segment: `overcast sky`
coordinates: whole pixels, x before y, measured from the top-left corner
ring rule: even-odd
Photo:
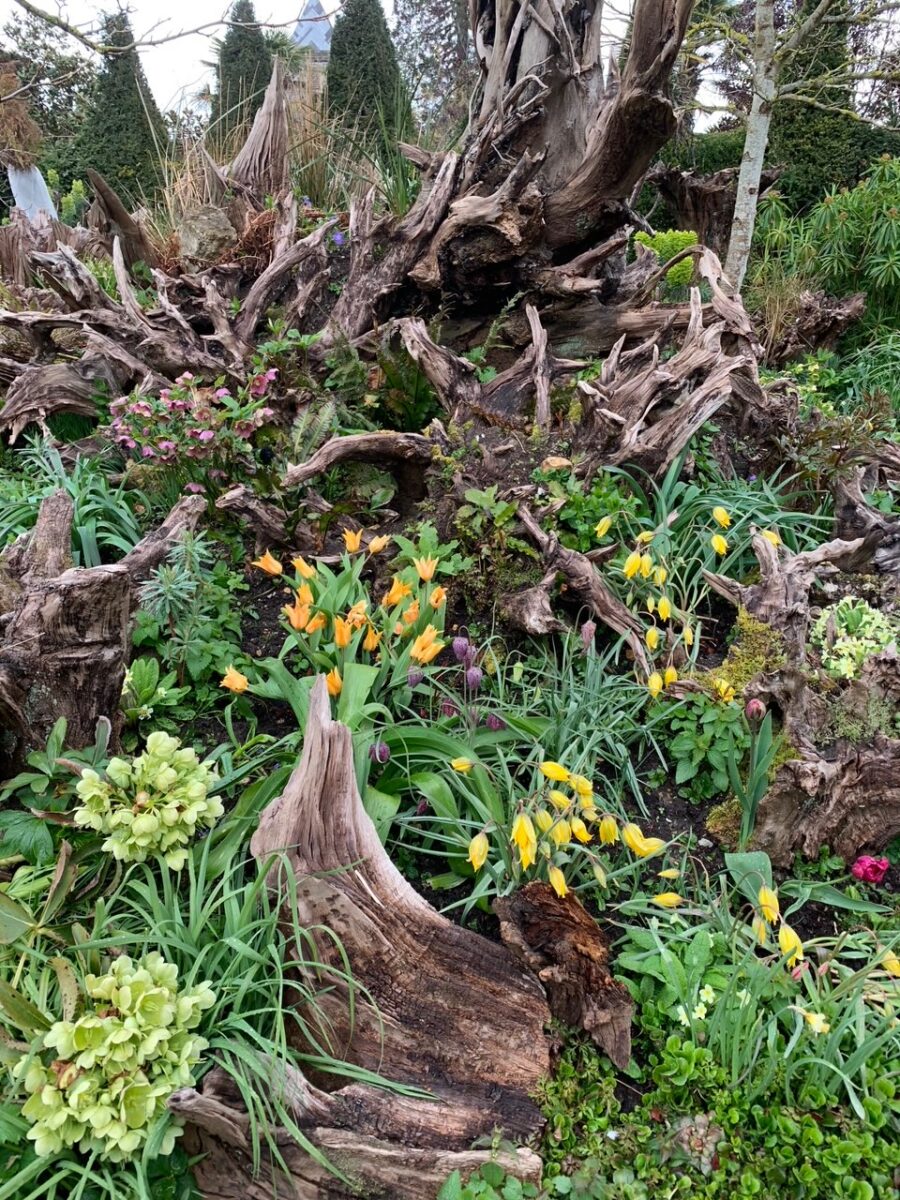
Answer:
[[[188,97],[212,78],[202,62],[213,57],[208,39],[222,33],[221,29],[209,28],[201,34],[188,36],[140,51],[143,65],[158,104],[162,110],[179,107],[184,96]],[[230,6],[230,0],[131,0],[132,24],[138,38],[151,40],[222,21]],[[35,0],[38,6],[63,16],[72,23],[87,28],[102,10],[116,10],[116,0],[53,0]],[[258,20],[291,30],[303,5],[303,0],[254,0]],[[0,0],[0,25],[4,24],[12,13],[19,10],[13,0]],[[323,6],[329,14],[339,8],[340,0],[323,0]],[[394,0],[383,0],[387,13],[392,14]]]

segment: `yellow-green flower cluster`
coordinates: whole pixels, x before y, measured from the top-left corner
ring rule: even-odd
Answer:
[[[84,770],[75,789],[81,803],[74,813],[75,823],[107,835],[102,847],[120,861],[141,862],[154,855],[160,855],[171,869],[180,870],[186,861],[188,844],[200,828],[213,826],[224,811],[219,798],[207,794],[217,777],[215,771],[199,760],[193,748],[182,747],[179,740],[157,730],[148,737],[145,753],[130,761],[120,758],[111,759],[103,777],[91,769]]]
[[[179,992],[177,969],[154,951],[136,963],[127,955],[116,959],[107,975],[87,975],[86,990],[94,1005],[75,1021],[57,1021],[43,1036],[41,1049],[54,1052],[49,1066],[33,1052],[21,1060],[12,1071],[30,1095],[21,1112],[33,1124],[27,1133],[39,1157],[50,1157],[76,1145],[84,1154],[96,1153],[110,1162],[126,1161],[139,1153],[154,1123],[164,1113],[167,1099],[175,1091],[192,1083],[192,1070],[208,1043],[192,1032],[216,1000],[208,981]],[[158,1154],[170,1154],[181,1129],[173,1120],[165,1132]]]

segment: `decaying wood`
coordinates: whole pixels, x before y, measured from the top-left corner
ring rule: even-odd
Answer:
[[[660,195],[675,213],[675,228],[696,231],[699,242],[721,256],[726,252],[734,213],[738,168],[728,168],[709,174],[682,170],[658,162],[648,174],[646,182],[657,189]],[[761,180],[761,195],[774,184],[780,172],[776,170],[765,170]]]
[[[101,358],[85,356],[75,362],[32,365],[27,366],[10,385],[0,415],[0,429],[7,431],[11,442],[15,442],[28,425],[36,425],[48,436],[47,417],[61,413],[69,413],[92,418],[98,416],[97,403],[105,388],[117,396],[124,381],[115,364]]]
[[[503,597],[501,601],[501,614],[506,622],[515,628],[531,636],[543,636],[564,630],[565,626],[553,613],[550,595],[557,579],[557,573],[554,568],[537,585]]]
[[[873,562],[878,571],[900,574],[900,517],[883,513],[866,502],[862,492],[863,469],[859,469],[850,478],[839,477],[834,484],[835,514],[835,531],[841,539],[853,539],[862,537],[867,545],[874,546]]]
[[[290,147],[288,110],[285,96],[284,69],[280,58],[276,57],[262,104],[256,113],[253,124],[245,142],[228,169],[228,178],[244,185],[260,198],[283,195],[290,182],[289,151]]]
[[[152,242],[143,228],[128,211],[116,192],[101,175],[92,169],[87,169],[87,175],[95,196],[95,201],[102,213],[102,217],[111,243],[116,237],[120,241],[125,262],[130,270],[140,261],[148,267],[158,266],[158,257]]]
[[[289,532],[287,514],[275,506],[262,500],[247,485],[239,484],[230,488],[216,499],[216,509],[230,512],[236,517],[245,521],[255,535],[257,552],[272,548],[292,549],[301,552],[313,549],[311,539],[306,539],[300,530],[296,535]]]
[[[865,307],[865,293],[858,293],[844,297],[832,297],[821,291],[813,292],[805,291],[797,298],[795,315],[786,328],[781,330],[776,340],[767,342],[767,360],[774,364],[785,364],[820,350],[833,350],[847,329],[862,317]]]
[[[389,431],[376,432],[333,437],[323,444],[306,462],[288,467],[282,482],[284,489],[297,487],[339,463],[346,462],[363,462],[376,464],[390,470],[400,464],[419,464],[422,468],[430,464],[437,448],[437,443],[424,435]]]
[[[546,989],[554,1017],[572,1027],[583,1028],[618,1068],[627,1068],[631,1055],[631,1024],[634,1006],[627,988],[613,979],[609,967],[609,945],[597,922],[571,894],[560,899],[547,883],[534,881],[509,896],[495,901],[494,908],[501,921],[501,935],[505,943],[536,973]]]

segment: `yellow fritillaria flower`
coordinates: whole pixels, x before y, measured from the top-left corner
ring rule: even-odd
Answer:
[[[361,547],[363,532],[362,530],[355,531],[345,527],[342,532],[346,550],[350,553],[355,553],[359,551]]]
[[[454,771],[462,774],[466,774],[471,771],[474,765],[473,761],[466,757],[458,757],[451,760],[449,764]]]
[[[657,873],[658,877],[670,880],[678,879],[681,873],[677,868],[668,868]]]
[[[286,605],[282,607],[282,612],[287,619],[292,629],[298,632],[301,632],[306,629],[310,616],[310,608],[308,604],[300,603],[299,596],[291,606]]]
[[[411,594],[412,588],[407,584],[398,576],[394,576],[390,590],[385,594],[381,601],[382,607],[389,608],[394,607]]]
[[[552,828],[554,821],[553,815],[547,809],[539,809],[535,815],[535,822],[538,828],[542,833],[546,833]]]
[[[340,617],[334,617],[334,642],[338,649],[344,649],[349,646],[352,636],[352,628],[348,622]]]
[[[572,832],[570,822],[565,819],[560,819],[554,825],[551,831],[551,836],[557,845],[566,845],[571,842]]]
[[[599,521],[595,527],[595,534],[598,539],[601,539],[607,535],[612,525],[612,518],[609,516],[605,516]]]
[[[558,790],[551,790],[549,793],[549,798],[554,807],[561,811],[568,809],[573,802],[568,796]]]
[[[782,544],[782,540],[775,530],[761,530],[761,536],[773,546],[777,548]]]
[[[548,760],[539,764],[539,769],[546,778],[553,781],[562,782],[568,782],[570,779],[570,774],[568,770],[558,762]]]
[[[677,682],[678,678],[678,673],[676,668],[672,664],[665,669],[664,676],[664,684],[666,688]]]
[[[892,950],[886,950],[881,961],[881,965],[893,976],[900,977],[900,957]]]
[[[669,621],[671,614],[671,604],[666,596],[661,596],[659,600],[657,608],[659,617],[661,621]]]
[[[601,888],[607,888],[607,878],[604,868],[598,863],[592,863],[592,870],[595,880]]]
[[[685,625],[682,630],[682,638],[686,647],[691,648],[694,643],[694,634],[693,630],[689,625]]]
[[[652,902],[665,908],[674,909],[684,902],[684,898],[677,893],[673,892],[665,892],[651,897]]]
[[[437,586],[431,593],[429,599],[429,604],[434,610],[438,610],[442,607],[446,600],[447,594],[446,590],[441,586]]]
[[[667,569],[662,566],[657,566],[654,571],[654,582],[657,587],[662,587],[666,582],[668,575]]]
[[[365,651],[372,652],[378,648],[382,637],[382,632],[376,630],[374,626],[370,625],[363,643],[363,648]]]
[[[281,562],[273,556],[268,549],[260,558],[252,561],[251,565],[261,570],[265,573],[271,576],[280,576],[283,572],[283,567]]]
[[[622,570],[626,578],[630,579],[635,576],[641,567],[641,554],[634,550],[625,560]]]
[[[778,922],[780,915],[780,908],[777,895],[774,890],[764,885],[759,888],[758,895],[758,901],[762,918],[769,924],[774,924]]]
[[[654,566],[653,559],[649,553],[645,553],[641,556],[640,567],[640,571],[643,578],[645,579],[649,578]]]
[[[646,606],[647,610],[652,616],[655,612],[656,608],[656,602],[655,598],[651,596],[647,599]]]
[[[715,506],[712,511],[712,515],[714,519],[721,527],[726,529],[730,527],[731,521],[731,517],[725,508],[721,506]]]
[[[636,540],[638,544],[643,545],[649,544],[653,539],[655,535],[655,531],[643,531],[637,536]]]
[[[292,565],[297,573],[305,580],[311,580],[316,574],[316,567],[309,564],[301,555],[291,560]]]
[[[714,681],[714,687],[717,697],[724,703],[731,703],[735,698],[736,693],[734,687],[725,680],[718,679]]]
[[[326,625],[326,618],[324,614],[319,612],[309,622],[306,627],[306,631],[307,635],[311,635],[324,629]]]
[[[249,686],[249,680],[245,675],[238,671],[233,666],[229,666],[220,682],[220,686],[237,694],[245,692]]]
[[[435,557],[434,558],[422,557],[413,560],[413,563],[422,582],[430,582],[433,578],[436,569],[439,563],[439,559]]]
[[[652,697],[655,699],[661,694],[664,685],[662,676],[657,672],[653,672],[649,677],[647,681],[647,687]]]
[[[716,554],[721,556],[726,554],[728,550],[728,543],[724,536],[720,534],[713,534],[709,541]]]
[[[341,692],[343,685],[342,677],[337,667],[334,667],[326,676],[326,684],[329,695],[336,698]]]
[[[800,960],[804,958],[803,944],[799,936],[793,928],[782,921],[778,936],[779,947],[783,955],[787,956],[787,963],[791,968]]]
[[[537,840],[534,826],[528,814],[524,812],[519,812],[514,819],[511,834],[511,842],[518,847],[522,869],[526,870],[536,861]]]
[[[599,839],[602,844],[608,845],[616,843],[619,838],[619,831],[617,822],[613,816],[606,814],[599,823],[598,833]]]
[[[487,837],[484,832],[480,832],[472,838],[469,844],[468,851],[468,860],[471,864],[476,872],[483,866],[487,859],[489,851],[489,842]]]
[[[593,837],[584,822],[580,817],[573,816],[570,821],[571,830],[576,839],[583,844],[589,843]]]
[[[654,837],[646,837],[637,825],[629,823],[622,828],[622,838],[628,848],[638,857],[644,858],[652,856],[664,848],[666,843],[662,839]]]
[[[387,535],[382,535],[371,539],[368,545],[368,552],[373,555],[379,553],[385,549],[392,539]]]
[[[751,926],[755,939],[760,946],[764,946],[767,940],[769,931],[769,927],[766,921],[759,916],[755,916],[752,921]]]
[[[559,867],[551,866],[548,871],[548,879],[551,886],[555,892],[560,898],[564,898],[568,893],[569,890],[563,873]]]
[[[570,785],[580,798],[587,799],[593,795],[593,785],[591,781],[583,776],[575,774],[571,774],[568,781]]]
[[[651,652],[655,652],[659,645],[660,638],[658,629],[654,626],[650,626],[645,632],[645,641],[648,648]]]

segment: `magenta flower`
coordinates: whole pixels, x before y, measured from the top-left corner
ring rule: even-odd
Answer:
[[[218,389],[214,393],[215,397],[220,399],[224,397],[231,396],[228,388],[223,387]]]
[[[149,445],[145,445],[142,449],[142,457],[147,458],[155,456],[155,451]]]
[[[869,883],[880,884],[889,868],[889,862],[887,858],[877,858],[867,855],[860,855],[851,867],[851,874],[858,879]]]
[[[175,380],[176,384],[179,385],[193,381],[194,377],[191,372],[185,372]]]
[[[193,494],[202,494],[205,490],[201,484],[194,482],[189,482],[184,487],[183,491]]]
[[[214,430],[206,429],[200,432],[199,436],[199,440],[204,443],[212,440],[215,436]]]

